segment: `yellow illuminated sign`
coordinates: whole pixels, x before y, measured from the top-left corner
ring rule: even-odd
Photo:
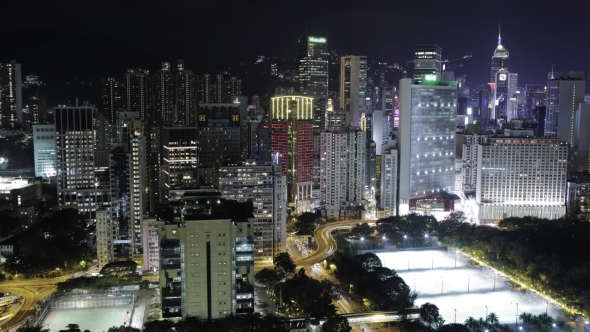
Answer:
[[[206,115],[202,114],[201,113],[198,117],[198,121],[201,122],[205,122],[206,120]]]

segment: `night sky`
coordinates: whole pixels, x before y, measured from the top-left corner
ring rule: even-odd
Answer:
[[[127,68],[140,67],[156,71],[162,62],[184,59],[187,67],[198,73],[215,71],[240,62],[253,62],[257,55],[273,55],[293,59],[297,57],[297,39],[305,30],[307,20],[307,33],[327,36],[330,48],[342,54],[366,55],[377,61],[404,63],[412,58],[413,44],[436,43],[442,47],[444,59],[473,53],[476,66],[467,73],[467,84],[485,83],[489,76],[489,61],[497,43],[498,23],[502,22],[502,42],[511,54],[511,71],[519,73],[519,85],[529,83],[544,83],[553,63],[556,71],[575,70],[590,70],[590,44],[587,39],[589,30],[582,1],[561,0],[509,1],[308,1],[231,1],[177,0],[159,1],[101,0],[52,1],[4,0],[0,12],[0,61],[18,60],[22,65],[24,74],[34,73],[40,76],[76,76],[99,79],[109,76],[120,76]]]

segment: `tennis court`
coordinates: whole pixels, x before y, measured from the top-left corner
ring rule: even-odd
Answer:
[[[67,324],[78,324],[81,331],[88,330],[92,332],[106,332],[110,327],[115,326],[128,325],[132,306],[125,307],[88,309],[60,310],[52,310],[45,320],[46,328],[53,332],[66,329]]]

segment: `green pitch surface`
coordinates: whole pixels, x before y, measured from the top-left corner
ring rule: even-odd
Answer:
[[[62,310],[52,311],[45,320],[46,328],[53,332],[56,331],[65,330],[68,324],[78,324],[81,331],[88,330],[95,332],[106,332],[111,326],[121,326],[125,321],[127,326],[129,323],[129,315],[126,313],[132,309],[129,307],[120,307],[116,308],[85,309],[69,310]]]

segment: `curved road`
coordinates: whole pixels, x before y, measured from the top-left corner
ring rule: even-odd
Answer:
[[[322,261],[332,255],[337,249],[337,244],[331,233],[336,230],[351,228],[359,223],[368,222],[368,220],[350,220],[346,221],[341,221],[328,223],[316,229],[314,236],[317,242],[318,246],[317,250],[310,255],[294,261],[298,268],[309,266]]]

